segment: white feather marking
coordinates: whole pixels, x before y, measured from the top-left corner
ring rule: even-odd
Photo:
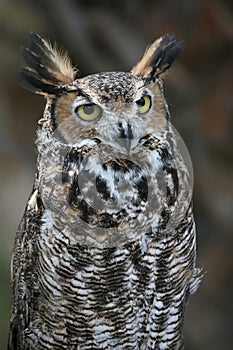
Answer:
[[[54,224],[51,212],[50,210],[45,210],[45,211],[42,217],[42,231],[48,230],[52,228]]]
[[[155,150],[151,151],[148,155],[148,162],[152,167],[153,171],[155,172],[162,167],[162,164],[161,157],[158,152],[157,150]]]
[[[143,255],[147,250],[148,246],[147,241],[147,237],[146,235],[142,235],[139,240],[140,248]]]
[[[30,198],[28,202],[28,208],[29,210],[35,208],[33,209],[38,210],[36,198],[37,198],[38,190],[35,190],[31,197]]]

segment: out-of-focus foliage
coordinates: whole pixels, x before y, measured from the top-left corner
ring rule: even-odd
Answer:
[[[207,272],[204,280],[197,294],[191,298],[186,312],[185,335],[187,350],[210,350],[229,349],[233,343],[232,323],[233,317],[233,253],[233,184],[233,118],[233,2],[224,0],[183,0],[179,1],[125,0],[108,1],[74,0],[0,0],[0,154],[1,158],[0,187],[0,219],[1,224],[0,239],[0,349],[6,349],[7,330],[10,312],[10,257],[16,230],[32,185],[35,160],[34,139],[36,124],[42,113],[44,103],[42,98],[20,88],[15,77],[19,61],[19,45],[27,45],[28,33],[34,31],[59,43],[70,52],[73,61],[80,69],[81,75],[104,70],[129,70],[140,57],[146,45],[158,36],[171,31],[184,41],[185,51],[173,67],[172,72],[166,79],[166,92],[173,117],[173,123],[180,133],[188,146],[193,163],[195,178],[194,199],[198,236],[198,265],[203,267]]]

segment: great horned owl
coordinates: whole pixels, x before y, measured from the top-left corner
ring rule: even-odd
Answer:
[[[175,350],[182,348],[182,328],[185,306],[189,295],[197,289],[200,279],[200,270],[195,268],[196,250],[195,224],[193,219],[191,178],[177,145],[175,134],[170,122],[170,116],[163,92],[162,76],[181,52],[182,45],[173,34],[168,34],[154,41],[146,50],[142,59],[130,72],[105,72],[80,78],[67,56],[60,53],[38,35],[31,33],[30,48],[22,50],[27,66],[20,71],[21,80],[25,87],[45,96],[47,101],[44,116],[40,119],[36,142],[38,151],[37,168],[33,189],[17,233],[12,260],[12,276],[13,298],[9,340],[9,349],[77,349],[87,350],[102,349]]]

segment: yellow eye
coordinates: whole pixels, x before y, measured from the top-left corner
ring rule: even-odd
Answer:
[[[138,100],[136,102],[138,106],[138,109],[139,113],[143,114],[147,112],[151,107],[151,97],[147,95],[143,96]]]
[[[95,119],[100,116],[102,111],[100,107],[98,105],[94,104],[86,104],[78,106],[75,110],[75,113],[82,119],[86,121],[91,121]]]

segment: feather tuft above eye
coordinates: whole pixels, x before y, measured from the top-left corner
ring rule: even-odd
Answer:
[[[173,33],[169,33],[154,41],[152,44],[147,47],[141,60],[132,68],[131,72],[133,75],[145,77],[147,79],[151,80],[164,74],[168,70],[175,60],[180,54],[182,51],[183,46],[182,41],[176,39],[175,35]]]
[[[70,59],[66,53],[60,50],[47,41],[43,39],[36,33],[31,33],[30,36],[29,48],[22,48],[22,55],[25,62],[25,67],[22,68],[19,73],[19,79],[22,86],[39,94],[56,94],[61,90],[61,86],[72,83],[74,81],[77,71],[72,65]]]

